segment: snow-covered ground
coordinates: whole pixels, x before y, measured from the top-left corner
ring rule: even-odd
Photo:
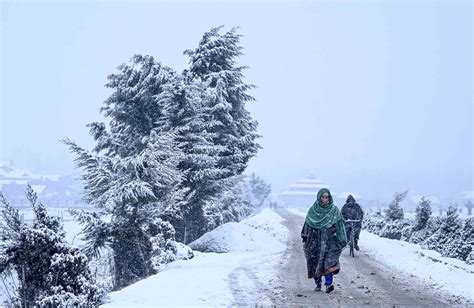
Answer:
[[[360,241],[359,245],[362,251],[368,254],[376,260],[387,265],[396,270],[416,277],[424,283],[435,289],[446,291],[448,293],[464,297],[472,302],[474,301],[474,265],[469,265],[458,259],[442,257],[438,252],[421,248],[419,245],[401,241],[383,238],[362,230],[360,237]]]
[[[164,266],[159,273],[132,285],[120,291],[110,293],[108,303],[103,307],[148,306],[160,305],[167,306],[187,306],[202,305],[209,306],[238,304],[232,292],[234,283],[248,288],[244,293],[252,293],[255,288],[253,280],[247,275],[239,274],[239,269],[253,263],[259,263],[259,270],[253,274],[257,276],[259,281],[270,281],[277,274],[279,262],[283,261],[287,231],[282,224],[282,218],[273,211],[266,208],[260,213],[239,223],[230,223],[222,226],[207,234],[198,241],[225,253],[197,253],[194,259],[177,261]],[[442,257],[436,252],[423,249],[418,245],[396,240],[385,239],[363,231],[361,235],[360,250],[395,271],[401,272],[433,288],[474,301],[474,267],[456,259]],[[305,213],[298,209],[289,209],[293,213],[304,217]]]
[[[242,267],[247,267],[253,263],[259,262],[259,271],[252,273],[261,281],[271,281],[274,277],[277,266],[284,256],[288,231],[282,224],[283,219],[274,212],[268,209],[263,209],[259,214],[244,220],[239,223],[230,223],[223,225],[208,233],[199,240],[221,251],[229,251],[225,253],[205,253],[195,252],[195,257],[190,260],[181,260],[165,265],[159,273],[121,290],[109,294],[109,302],[102,307],[173,306],[188,306],[203,305],[208,306],[237,304],[232,292],[233,284],[248,286],[250,294],[255,287],[251,278],[243,272],[238,271]]]

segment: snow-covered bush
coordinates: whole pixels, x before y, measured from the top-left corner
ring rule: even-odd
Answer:
[[[384,227],[380,231],[380,236],[383,237],[391,239],[396,240],[404,239],[408,237],[411,230],[411,223],[409,220],[405,219],[401,219],[399,220],[393,221],[386,223]]]
[[[412,243],[418,244],[422,243],[426,241],[436,232],[441,228],[441,223],[442,225],[443,219],[440,217],[434,216],[429,218],[424,228],[420,229],[414,228],[410,237],[408,241]],[[416,223],[417,222],[414,222],[414,227]]]
[[[174,228],[169,222],[163,221],[160,219],[153,224],[153,233],[155,236],[151,237],[152,249],[152,254],[151,261],[153,266],[156,271],[160,265],[168,263],[176,260],[177,248],[174,240],[175,232]]]
[[[188,260],[193,258],[194,257],[194,253],[192,249],[188,246],[184,244],[179,242],[175,242],[176,247],[177,251],[176,256],[176,260]]]
[[[380,231],[379,235],[386,238],[400,240],[404,240],[410,237],[412,227],[412,223],[410,220],[406,219],[400,219],[398,220],[386,222],[382,229]]]
[[[409,238],[412,231],[412,221],[406,219],[392,220],[388,220],[386,216],[383,216],[378,213],[372,214],[367,214],[364,218],[362,225],[363,229],[382,237],[393,239],[402,240]]]
[[[408,219],[390,220],[380,215],[370,214],[365,217],[363,223],[363,229],[382,237],[406,241],[421,245],[424,248],[440,252],[442,256],[455,258],[469,262],[470,256],[473,252],[474,242],[474,218],[470,218],[463,221],[459,218],[455,207],[449,207],[446,216],[442,217],[429,217],[424,224],[424,227],[420,229],[420,215],[413,220]],[[423,220],[428,216],[426,210]]]
[[[18,210],[12,207],[0,192],[0,200],[4,206],[0,213],[2,219],[0,233],[2,240],[0,247],[0,275],[7,275],[15,271],[19,283],[17,290],[13,290],[10,300],[12,304],[26,307],[31,306],[47,306],[51,307],[64,306],[95,306],[101,303],[104,293],[102,289],[96,285],[92,278],[88,265],[88,258],[79,249],[68,244],[65,239],[65,233],[58,217],[49,216],[45,208],[37,199],[36,194],[28,184],[26,194],[34,212],[34,218],[31,224],[26,223],[20,215]]]
[[[365,216],[362,222],[362,228],[367,231],[380,236],[380,232],[384,226],[386,224],[385,219],[381,214],[380,212],[374,214],[370,213]]]
[[[474,241],[473,218],[466,219],[464,222],[458,217],[457,210],[453,207],[449,207],[445,217],[443,217],[441,227],[422,245],[430,249],[440,252],[443,256],[455,258],[467,261],[470,254],[473,249]]]

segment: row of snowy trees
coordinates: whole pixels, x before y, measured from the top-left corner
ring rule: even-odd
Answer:
[[[237,58],[242,55],[242,48],[239,44],[240,37],[235,28],[221,35],[222,26],[205,33],[196,49],[183,52],[189,57],[189,68],[179,73],[155,60],[152,56],[135,55],[128,64],[121,65],[118,72],[109,76],[106,86],[113,91],[101,109],[109,123],[89,123],[90,132],[96,143],[93,151],[87,151],[68,139],[63,141],[75,155],[77,166],[83,169],[85,200],[100,210],[94,213],[80,212],[73,213],[83,223],[88,255],[98,254],[101,248],[107,246],[113,250],[114,288],[118,289],[154,273],[153,260],[157,250],[164,251],[171,249],[170,240],[189,243],[208,231],[226,222],[240,220],[251,212],[252,204],[249,185],[242,174],[250,160],[260,147],[256,141],[259,136],[256,131],[257,125],[244,105],[254,99],[247,93],[253,86],[243,82],[244,67],[235,65]]]
[[[379,212],[373,215],[369,215],[364,219],[363,228],[382,237],[393,239],[402,240],[417,244],[421,244],[422,247],[440,252],[442,256],[457,258],[470,263],[473,252],[474,242],[474,218],[470,218],[463,220],[459,217],[457,209],[449,205],[446,215],[441,217],[436,217],[432,216],[431,203],[428,198],[423,197],[416,208],[416,214],[414,220],[404,218],[404,212],[400,205],[407,195],[407,191],[400,193],[395,193],[394,199],[390,204],[384,215]]]

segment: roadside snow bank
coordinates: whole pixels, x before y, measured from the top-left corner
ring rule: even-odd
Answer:
[[[212,231],[205,234],[200,238],[189,245],[193,250],[204,252],[214,252],[218,253],[235,252],[253,252],[264,251],[269,253],[281,251],[285,248],[285,244],[275,240],[285,241],[287,230],[281,227],[281,222],[284,220],[274,212],[268,209],[264,209],[260,214],[246,219],[238,223],[232,222],[222,225]]]
[[[265,209],[258,214],[239,223],[228,223],[206,234],[194,243],[209,243],[208,247],[222,251],[229,251],[225,253],[204,253],[196,251],[193,259],[176,261],[163,266],[159,273],[116,292],[109,293],[109,302],[104,307],[185,306],[225,306],[238,305],[244,303],[266,303],[271,306],[271,301],[265,298],[262,288],[272,288],[267,284],[278,274],[278,266],[282,259],[286,247],[285,243],[288,236],[288,230],[280,223],[284,220],[271,209]]]
[[[469,265],[458,259],[443,257],[438,252],[421,248],[420,245],[397,240],[387,239],[362,230],[359,245],[362,251],[366,253],[378,261],[406,274],[414,276],[418,278],[431,287],[440,290],[442,290],[454,295],[461,296],[472,302],[474,301],[474,265]]]

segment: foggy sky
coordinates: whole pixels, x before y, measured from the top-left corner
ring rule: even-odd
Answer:
[[[312,173],[338,191],[353,191],[372,198],[390,198],[393,192],[407,189],[416,194],[432,194],[449,198],[460,191],[473,189],[472,24],[472,3],[468,1],[443,1],[273,2],[269,1],[229,3],[215,2],[75,2],[71,3],[2,1],[1,49],[0,160],[13,160],[15,165],[47,173],[68,173],[73,171],[73,157],[59,140],[67,136],[88,149],[94,145],[85,124],[103,119],[98,110],[110,93],[104,86],[107,75],[116,72],[116,67],[130,59],[133,54],[148,54],[179,72],[187,66],[187,59],[181,52],[196,47],[202,35],[212,27],[226,25],[225,31],[239,25],[245,55],[239,59],[239,64],[248,66],[245,81],[259,86],[251,93],[257,100],[247,106],[259,123],[260,143],[263,148],[251,162],[248,171],[256,173],[272,184],[275,193]]]

